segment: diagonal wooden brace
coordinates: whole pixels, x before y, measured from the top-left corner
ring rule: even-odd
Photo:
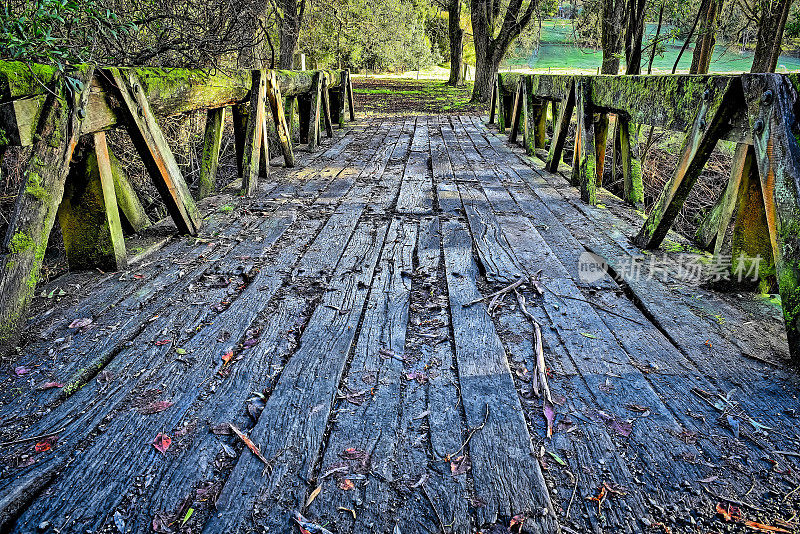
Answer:
[[[661,192],[641,230],[633,241],[639,247],[650,249],[658,248],[667,234],[699,176],[717,142],[725,133],[729,126],[729,120],[742,105],[743,96],[740,84],[737,80],[729,86],[718,105],[712,105],[713,95],[709,93],[703,100],[683,144],[675,171]]]
[[[112,68],[107,71],[117,90],[129,121],[129,133],[143,161],[179,231],[196,236],[201,226],[201,218],[187,185],[150,107],[141,84],[132,70],[122,71],[116,68]]]
[[[561,160],[569,129],[575,105],[575,84],[573,80],[559,108],[558,118],[554,126],[554,132],[550,147],[546,165],[546,170],[552,173],[557,172]]]

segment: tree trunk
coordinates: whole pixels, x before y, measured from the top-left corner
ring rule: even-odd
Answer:
[[[603,7],[601,30],[602,61],[601,74],[618,74],[620,63],[620,56],[623,46],[625,12],[626,4],[625,0],[606,0]]]
[[[646,0],[629,0],[629,10],[625,36],[626,60],[626,69],[625,74],[630,75],[636,75],[641,74],[642,46],[644,30]]]
[[[498,0],[471,0],[470,11],[476,55],[476,66],[475,81],[472,97],[472,102],[486,102],[490,99],[492,82],[502,59],[509,45],[529,23],[537,4],[535,0],[529,0],[528,5],[522,9],[523,0],[509,0],[497,37],[492,38],[495,32],[495,22],[499,17],[502,3]]]
[[[279,21],[279,59],[278,68],[283,69],[293,69],[294,65],[294,56],[297,46],[300,30],[304,16],[306,0],[279,0],[279,4],[282,12],[282,16]]]
[[[478,54],[476,46],[476,62],[475,79],[473,88],[472,99],[473,102],[488,102],[491,97],[492,89],[492,85],[498,72],[502,54],[494,54],[490,53]]]
[[[461,0],[450,0],[448,7],[448,28],[450,52],[450,76],[447,85],[460,86],[464,83],[462,66],[463,62],[463,38],[464,32],[460,25],[461,9]]]
[[[717,21],[717,16],[721,3],[717,0],[703,0],[700,9],[701,17],[700,33],[697,38],[693,55],[692,64],[690,68],[690,74],[699,74],[708,73],[712,57],[716,39]]]
[[[753,63],[750,72],[774,72],[777,66],[777,62],[781,51],[782,39],[792,0],[778,0],[767,2],[761,15]]]

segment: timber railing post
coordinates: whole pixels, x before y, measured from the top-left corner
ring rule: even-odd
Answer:
[[[554,124],[554,131],[546,164],[546,171],[553,173],[557,172],[562,156],[567,137],[569,132],[569,128],[575,104],[575,83],[573,79],[569,84],[567,92],[559,106],[558,118]]]
[[[311,152],[316,149],[320,140],[320,124],[322,101],[322,96],[323,74],[321,71],[316,71],[313,76],[311,95],[311,103],[309,115],[308,134],[308,148]]]
[[[329,80],[327,74],[323,74],[322,95],[322,115],[324,122],[327,137],[329,138],[333,137],[333,132],[331,112],[331,105],[329,89]]]
[[[725,90],[724,94],[714,102],[715,95],[708,91],[685,138],[676,168],[671,179],[663,189],[638,235],[634,239],[634,243],[643,248],[654,249],[658,248],[672,225],[716,144],[728,126],[728,121],[743,104],[740,81],[736,78]]]
[[[216,176],[218,168],[222,136],[225,120],[225,107],[220,108],[210,109],[207,112],[204,137],[203,153],[200,170],[199,183],[197,195],[198,199],[202,199],[214,192]]]
[[[617,117],[620,145],[620,154],[622,163],[623,177],[623,199],[629,204],[639,209],[644,209],[644,193],[641,163],[638,157],[637,140],[634,138],[629,119],[622,114],[618,114]]]
[[[0,344],[2,352],[13,347],[17,340],[37,283],[48,240],[64,191],[65,183],[85,113],[94,68],[86,68],[77,74],[72,91],[68,91],[62,78],[57,77],[48,89],[36,129],[32,149],[25,163],[23,178],[2,248],[3,254],[0,258]]]
[[[753,135],[755,159],[760,179],[765,209],[765,217],[769,230],[790,352],[795,362],[800,361],[800,189],[800,146],[798,142],[800,127],[795,111],[798,100],[798,80],[796,76],[791,77],[772,74],[747,74],[742,76],[742,80],[749,110],[748,116]]]
[[[577,182],[580,187],[582,200],[592,205],[596,204],[596,151],[593,107],[591,100],[591,82],[586,79],[579,79],[576,83],[577,113],[577,124],[576,147],[573,168],[573,183]]]
[[[492,84],[492,90],[490,100],[490,111],[488,124],[494,124],[497,110],[498,90],[497,91],[498,83],[497,76],[496,74]]]
[[[112,68],[108,71],[122,101],[123,106],[130,122],[129,133],[179,231],[195,236],[201,227],[201,218],[181,172],[151,110],[140,81],[132,70],[124,72],[119,69]]]
[[[127,267],[127,258],[109,153],[104,132],[97,132],[84,137],[81,142],[82,150],[76,151],[80,158],[74,158],[66,184],[63,199],[57,211],[68,263],[70,269],[86,269],[99,268],[106,271],[116,271]]]
[[[252,71],[252,82],[247,127],[243,146],[242,165],[242,181],[240,193],[244,196],[251,196],[255,191],[257,186],[262,145],[266,140],[264,136],[264,124],[266,85],[266,69]]]
[[[498,131],[505,134],[506,124],[506,116],[504,91],[502,83],[502,74],[498,72],[496,79],[497,109],[496,108],[497,118]]]
[[[295,160],[292,147],[289,128],[286,122],[280,88],[277,82],[275,71],[270,70],[268,76],[267,81],[266,94],[269,101],[280,145],[284,156],[286,167],[292,167],[295,165]]]
[[[511,117],[511,127],[509,135],[509,142],[516,143],[517,138],[520,127],[520,121],[522,116],[527,114],[527,112],[523,113],[523,108],[525,105],[523,98],[523,94],[525,93],[525,77],[522,75],[518,81],[516,91],[514,95],[514,100],[513,109]]]

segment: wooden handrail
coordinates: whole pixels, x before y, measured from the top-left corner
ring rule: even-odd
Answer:
[[[108,149],[103,131],[125,125],[179,232],[196,235],[203,220],[158,123],[162,117],[208,109],[198,197],[206,196],[213,188],[226,106],[234,107],[234,126],[243,195],[254,194],[259,177],[269,176],[268,117],[272,117],[286,165],[293,166],[292,127],[294,109],[298,108],[304,131],[314,133],[308,150],[316,148],[322,120],[329,138],[333,135],[331,117],[342,126],[346,108],[355,119],[349,71],[331,70],[304,71],[268,70],[207,71],[142,67],[130,68],[81,66],[65,79],[52,67],[0,61],[0,144],[32,146],[31,156],[25,161],[22,183],[0,257],[0,353],[14,344],[33,294],[50,232],[57,217],[61,225],[69,264],[82,267],[124,268],[126,257],[116,195],[124,195],[123,214],[140,228],[146,218],[133,190]],[[83,182],[77,188],[67,181],[68,174]],[[79,145],[77,162],[72,158]],[[283,105],[289,104],[288,118]]]
[[[571,180],[580,189],[583,201],[596,203],[596,189],[602,182],[609,113],[617,115],[624,180],[623,200],[641,209],[644,200],[641,168],[631,130],[632,122],[685,133],[674,172],[655,201],[639,233],[631,239],[642,248],[657,250],[666,236],[719,140],[738,142],[728,186],[697,232],[706,247],[713,244],[715,255],[730,251],[731,270],[739,268],[736,258],[765,260],[758,274],[774,272],[779,286],[790,350],[794,358],[800,361],[800,157],[799,74],[593,76],[502,73],[497,75],[492,96],[490,122],[496,117],[500,132],[510,125],[512,143],[520,130],[527,153],[542,156],[550,173],[558,170],[573,114],[578,112]],[[547,154],[540,124],[548,104],[554,103],[553,137]],[[733,242],[722,246],[735,211]]]

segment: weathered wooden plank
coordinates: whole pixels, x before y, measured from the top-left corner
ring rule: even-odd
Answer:
[[[28,307],[39,279],[39,273],[50,233],[64,192],[65,183],[80,129],[80,113],[88,99],[88,80],[92,77],[93,69],[86,69],[76,75],[81,87],[80,91],[69,91],[63,81],[56,81],[50,89],[52,94],[46,99],[45,110],[39,122],[34,146],[24,165],[25,170],[11,220],[3,244],[0,268],[0,352],[13,347],[19,335],[19,328],[24,322]]]
[[[475,494],[487,505],[476,509],[479,525],[489,525],[521,513],[529,515],[525,522],[526,532],[557,532],[558,528],[549,495],[533,448],[502,344],[483,304],[466,306],[469,302],[481,296],[476,286],[478,272],[472,258],[470,237],[465,228],[455,220],[443,224],[443,249],[461,395],[468,427],[475,430],[466,449],[472,465],[471,473]],[[501,455],[497,454],[498,449],[506,452]]]
[[[337,414],[318,469],[314,473],[320,492],[304,514],[321,524],[330,524],[335,531],[362,532],[393,532],[394,493],[386,485],[390,481],[406,485],[415,484],[426,465],[404,465],[397,456],[403,442],[412,443],[418,436],[408,434],[408,429],[401,426],[404,361],[400,356],[404,354],[411,288],[411,276],[417,236],[417,224],[394,219],[390,225],[382,255],[379,261],[347,376],[341,383],[335,409]],[[341,465],[347,449],[354,449],[368,455],[368,459],[344,462],[348,470],[323,478],[331,469]],[[339,484],[342,480],[354,476],[355,490],[341,490]],[[356,518],[349,514],[341,513],[340,507],[355,510]],[[375,474],[364,473],[360,466],[367,463]],[[415,480],[405,478],[414,470],[418,471]],[[361,481],[359,474],[367,476]]]
[[[298,349],[288,361],[255,426],[250,433],[250,439],[260,446],[263,457],[279,459],[265,474],[264,466],[254,455],[247,453],[240,457],[225,484],[216,505],[217,511],[209,519],[204,528],[205,532],[236,531],[253,522],[271,530],[284,530],[289,527],[287,519],[291,510],[302,508],[308,491],[304,480],[309,479],[318,460],[331,409],[354,339],[368,293],[369,284],[386,234],[386,226],[366,221],[359,228],[346,248],[332,281],[304,331]]]
[[[219,155],[224,127],[225,121],[225,108],[220,108],[208,109],[207,114],[205,127],[203,153],[201,163],[197,196],[200,200],[210,195],[215,189],[216,176],[219,162]]]
[[[120,97],[130,123],[129,133],[143,161],[179,231],[192,235],[196,235],[201,225],[201,219],[199,213],[172,153],[158,125],[138,80],[132,72],[124,73],[118,69],[109,69],[108,72]]]
[[[320,119],[322,104],[322,94],[323,74],[319,72],[315,74],[311,94],[311,105],[309,117],[308,134],[308,148],[313,151],[317,148],[320,138]]]
[[[267,77],[266,94],[271,109],[276,130],[277,130],[279,141],[284,157],[286,167],[293,167],[295,164],[295,160],[291,142],[291,138],[283,108],[283,104],[280,87],[277,81],[276,76],[274,71],[270,71]]]
[[[512,143],[516,143],[518,134],[520,129],[520,121],[527,119],[527,103],[525,85],[525,79],[521,77],[514,93],[513,102],[513,108],[511,116],[511,128],[508,139]],[[526,107],[525,111],[523,111],[523,107]]]
[[[425,491],[429,492],[433,504],[423,501],[423,505],[436,506],[435,512],[450,522],[449,529],[455,534],[473,532],[472,515],[468,512],[469,506],[468,475],[453,476],[445,460],[448,455],[452,456],[462,445],[464,425],[461,415],[455,355],[451,344],[439,340],[449,339],[450,318],[446,308],[446,296],[442,293],[443,273],[441,269],[441,229],[439,219],[434,217],[421,220],[417,252],[418,260],[417,273],[422,279],[418,288],[412,283],[412,288],[426,299],[418,304],[418,309],[428,312],[431,317],[420,317],[420,323],[427,319],[432,326],[441,325],[428,333],[438,335],[432,349],[428,343],[420,344],[420,349],[430,353],[427,387],[427,403],[430,446],[433,460],[428,471],[429,477],[424,483]],[[414,531],[413,514],[404,512],[401,517],[404,527],[401,531]],[[418,417],[420,412],[412,412],[411,417]],[[442,527],[437,523],[433,529]]]
[[[109,228],[109,234],[116,270],[127,268],[127,256],[115,190],[115,182],[111,166],[111,162],[107,144],[105,132],[96,132],[93,136],[94,148],[102,191],[107,223]]]
[[[403,175],[401,188],[396,207],[397,213],[418,214],[431,214],[433,207],[433,187],[432,178],[428,169],[429,138],[427,125],[424,119],[418,119],[411,145],[411,152],[408,158]]]
[[[352,77],[349,70],[346,71],[347,87],[347,97],[350,119],[350,121],[355,121],[354,100],[352,81]]]

